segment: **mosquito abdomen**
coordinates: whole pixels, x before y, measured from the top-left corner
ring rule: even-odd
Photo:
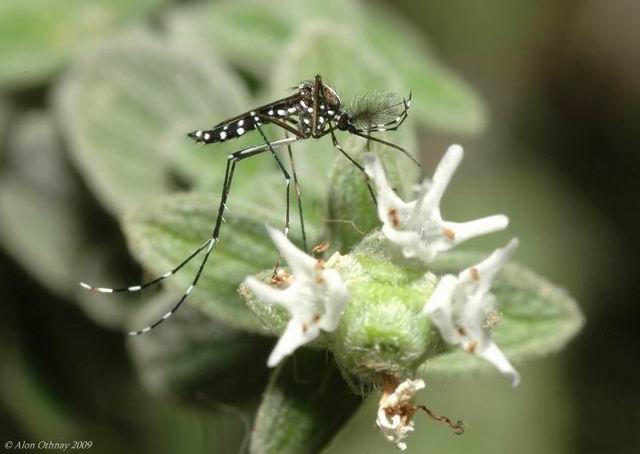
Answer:
[[[260,119],[253,113],[237,120],[223,124],[217,125],[213,128],[209,130],[199,130],[193,131],[188,134],[189,137],[197,142],[207,144],[212,143],[223,142],[227,140],[239,137],[249,131],[255,129],[257,123],[261,125],[265,121],[259,121]]]

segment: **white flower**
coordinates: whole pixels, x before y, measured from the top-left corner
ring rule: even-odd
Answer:
[[[291,315],[289,322],[268,360],[268,367],[274,367],[286,356],[292,353],[296,348],[317,338],[321,329],[328,332],[335,331],[343,309],[351,296],[336,269],[325,269],[324,263],[300,251],[282,232],[267,226],[268,232],[276,246],[287,262],[292,274],[291,284],[286,289],[277,289],[263,283],[252,277],[247,277],[244,282],[261,301],[267,304],[278,304],[284,307]]]
[[[425,182],[417,200],[405,202],[397,196],[389,184],[379,158],[373,153],[364,154],[364,165],[366,172],[376,186],[378,202],[378,214],[383,224],[382,231],[390,241],[400,246],[405,257],[417,257],[426,262],[432,261],[439,253],[447,251],[470,238],[504,229],[508,224],[508,218],[503,215],[495,215],[468,222],[460,223],[445,221],[442,218],[439,205],[445,190],[452,176],[463,158],[463,148],[458,145],[451,145],[438,165],[431,182]]]
[[[464,270],[458,276],[448,275],[442,277],[422,312],[431,317],[446,342],[460,346],[467,352],[478,355],[490,362],[516,386],[520,380],[520,376],[503,353],[493,341],[491,335],[490,324],[486,322],[494,316],[495,297],[490,291],[491,284],[497,273],[513,254],[518,245],[517,239],[513,239],[506,247],[494,251],[490,256],[480,263]]]
[[[412,380],[408,379],[399,384],[391,394],[384,393],[380,401],[378,409],[376,424],[387,440],[395,444],[400,450],[404,450],[408,447],[403,441],[414,429],[414,424],[412,417],[415,412],[417,407],[413,405],[413,400],[417,391],[424,388],[425,384],[423,380]]]

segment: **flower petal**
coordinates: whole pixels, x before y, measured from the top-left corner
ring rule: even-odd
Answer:
[[[488,257],[477,265],[468,268],[462,271],[459,276],[460,281],[466,283],[475,282],[487,291],[496,275],[504,265],[511,257],[517,248],[519,243],[518,239],[514,238],[503,248],[497,249]]]
[[[509,223],[508,217],[503,215],[494,215],[463,223],[449,222],[443,222],[443,228],[447,230],[450,241],[451,248],[467,240],[477,236],[495,232],[506,228]]]
[[[459,145],[451,145],[441,160],[436,169],[432,181],[427,190],[419,200],[416,215],[423,219],[431,218],[433,213],[436,212],[439,218],[439,205],[443,195],[452,177],[460,163],[464,155],[463,148]]]
[[[296,302],[296,298],[294,294],[281,289],[275,288],[261,282],[253,276],[249,276],[245,278],[244,283],[255,295],[258,300],[266,304],[277,304],[286,307]]]
[[[292,319],[289,322],[285,331],[280,338],[274,349],[269,356],[267,364],[269,368],[277,365],[284,357],[289,355],[299,347],[317,338],[320,333],[320,329],[317,324],[312,324],[304,325],[297,320]]]
[[[323,271],[323,277],[328,288],[325,307],[325,311],[318,323],[323,330],[330,332],[336,329],[343,310],[350,297],[347,287],[337,271],[333,269],[328,269]]]
[[[404,211],[407,207],[407,203],[397,196],[389,184],[385,172],[378,156],[373,153],[365,153],[363,156],[363,162],[366,174],[373,180],[376,189],[378,202],[378,211],[381,220],[385,223],[389,216],[388,209],[393,208]]]
[[[286,261],[293,274],[301,274],[308,275],[310,270],[313,270],[317,262],[317,260],[296,247],[287,237],[284,233],[279,230],[269,226],[266,227],[272,240]]]
[[[520,375],[513,367],[505,355],[493,341],[489,338],[485,344],[484,347],[476,350],[475,354],[482,357],[493,364],[500,372],[508,378],[514,387],[518,385],[520,381]]]
[[[432,294],[423,308],[423,314],[430,316],[432,320],[438,328],[443,338],[450,344],[458,344],[463,340],[453,323],[453,316],[452,299],[455,291],[458,285],[458,280],[456,276],[452,275],[444,275],[438,283]]]

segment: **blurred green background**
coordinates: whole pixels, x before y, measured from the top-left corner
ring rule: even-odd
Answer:
[[[640,206],[640,4],[636,0],[528,1],[283,1],[208,2],[157,0],[2,0],[0,10],[0,440],[93,440],[93,452],[237,452],[242,449],[268,373],[264,365],[272,341],[229,328],[189,305],[149,338],[127,339],[122,330],[152,317],[172,294],[165,292],[110,298],[80,292],[77,280],[130,284],[142,275],[120,227],[124,214],[162,195],[188,188],[208,192],[217,201],[225,154],[241,143],[201,148],[188,143],[184,134],[281,94],[301,76],[312,77],[314,54],[346,99],[353,90],[385,82],[380,88],[414,92],[411,126],[397,142],[406,145],[417,139],[425,173],[429,175],[448,143],[463,143],[468,154],[445,200],[445,214],[457,220],[503,211],[511,220],[509,232],[471,245],[479,250],[498,245],[514,234],[522,241],[516,259],[568,290],[581,304],[588,322],[579,336],[561,354],[521,365],[522,385],[512,390],[498,375],[432,378],[423,397],[434,411],[464,419],[468,429],[462,438],[421,418],[407,452],[496,453],[640,453],[640,380],[636,259],[639,247]],[[326,452],[395,453],[374,427],[375,400],[368,400]],[[253,198],[262,181],[239,183],[234,200]],[[272,161],[247,164],[247,175],[271,175]],[[327,185],[306,179],[306,187]]]

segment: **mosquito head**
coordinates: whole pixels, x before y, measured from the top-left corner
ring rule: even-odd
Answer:
[[[337,121],[337,128],[340,130],[345,131],[349,131],[354,130],[357,128],[356,127],[353,123],[349,114],[343,112],[340,116]]]

